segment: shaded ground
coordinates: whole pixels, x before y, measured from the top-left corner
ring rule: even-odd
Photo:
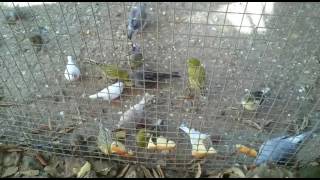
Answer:
[[[60,178],[81,177],[89,178],[100,177],[110,178],[114,177],[121,178],[121,177],[128,178],[178,178],[176,177],[185,178],[201,177],[218,178],[235,178],[252,177],[259,178],[272,177],[276,178],[301,177],[319,177],[319,163],[315,161],[301,169],[290,169],[281,167],[267,166],[263,165],[254,168],[247,166],[238,165],[231,167],[221,168],[213,170],[208,170],[203,167],[203,163],[196,163],[194,162],[187,165],[188,169],[177,169],[167,168],[163,165],[158,164],[156,167],[151,167],[132,163],[124,164],[114,161],[110,161],[102,159],[91,158],[73,157],[55,155],[51,153],[43,153],[24,149],[16,146],[0,144],[0,177],[32,177],[51,178],[56,177]]]
[[[242,34],[225,19],[225,13],[220,12],[206,13],[221,8],[225,3],[218,4],[194,3],[191,19],[191,3],[176,3],[174,12],[171,3],[148,3],[150,22],[142,35],[138,36],[133,40],[142,45],[147,65],[160,71],[179,71],[183,77],[178,80],[173,80],[150,92],[157,95],[157,101],[148,110],[148,116],[151,120],[164,119],[168,130],[162,133],[177,142],[177,151],[165,156],[152,152],[135,148],[134,137],[130,136],[125,144],[138,152],[136,161],[153,164],[162,159],[168,166],[183,165],[191,160],[190,151],[187,138],[176,130],[183,118],[198,130],[210,133],[216,140],[214,145],[219,154],[207,161],[208,167],[214,168],[236,163],[251,163],[253,159],[238,155],[232,155],[235,144],[243,144],[258,149],[261,143],[270,136],[277,136],[285,131],[292,132],[307,129],[313,125],[318,116],[316,112],[308,113],[319,110],[319,61],[319,18],[320,12],[319,3],[276,3],[273,14],[262,15],[267,29],[264,33]],[[105,126],[112,129],[124,111],[139,101],[141,97],[134,97],[138,94],[143,95],[143,90],[127,91],[111,105],[107,102],[91,101],[86,97],[107,86],[106,81],[94,77],[100,75],[95,66],[86,63],[89,59],[104,63],[118,63],[124,68],[128,68],[125,57],[128,50],[128,42],[125,34],[128,8],[119,3],[63,3],[52,5],[26,7],[33,16],[14,25],[7,25],[1,12],[1,24],[0,30],[2,38],[0,46],[1,66],[1,82],[5,92],[5,102],[14,102],[20,105],[1,109],[0,142],[16,143],[28,147],[52,151],[63,154],[73,154],[70,150],[70,140],[73,134],[82,134],[86,139],[81,152],[86,156],[94,157],[103,156],[96,150],[95,139],[99,119],[103,120]],[[208,94],[202,101],[201,110],[195,113],[189,103],[176,98],[184,94],[187,76],[185,62],[188,57],[198,57],[206,67]],[[254,113],[243,111],[239,103],[245,89],[258,89],[268,85],[272,90],[272,94],[258,111],[256,117]],[[75,55],[84,78],[79,82],[69,83],[64,80],[63,74],[67,55]],[[39,26],[47,27],[49,33],[49,42],[40,52],[36,52],[27,37]],[[255,124],[259,126],[267,125],[260,132]],[[35,128],[44,130],[34,134]],[[71,126],[73,131],[62,131]],[[300,159],[309,159],[303,155]],[[194,24],[190,26],[190,18]],[[308,156],[312,153],[302,153]]]

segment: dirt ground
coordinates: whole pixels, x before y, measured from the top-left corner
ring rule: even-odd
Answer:
[[[126,57],[129,49],[126,33],[126,26],[130,3],[100,3],[62,3],[21,8],[33,15],[12,25],[7,24],[3,14],[10,10],[2,6],[0,33],[1,81],[5,95],[4,102],[13,103],[17,105],[0,109],[0,142],[17,144],[35,149],[60,153],[97,157],[103,156],[97,149],[95,141],[98,130],[98,121],[102,119],[106,128],[114,129],[121,113],[141,100],[144,91],[157,95],[156,102],[146,110],[150,121],[165,120],[166,131],[161,133],[177,143],[177,150],[166,155],[136,148],[133,135],[127,139],[126,146],[136,152],[136,161],[152,165],[164,162],[168,167],[185,166],[191,159],[189,140],[177,128],[182,121],[188,122],[190,126],[211,135],[218,154],[207,160],[206,165],[212,169],[235,164],[249,164],[254,160],[243,155],[234,155],[234,144],[241,144],[249,146],[258,150],[263,141],[283,133],[292,133],[310,129],[319,118],[319,68],[319,56],[320,3],[275,3],[273,14],[265,14],[261,17],[265,22],[265,32],[259,33],[255,27],[251,34],[240,33],[230,22],[223,12],[216,12],[219,8],[224,7],[227,3],[194,3],[191,8],[192,3],[147,3],[149,22],[144,32],[135,36],[133,40],[142,46],[144,56],[146,60],[146,66],[162,72],[179,72],[183,78],[170,80],[158,88],[149,90],[129,89],[111,104],[107,102],[90,100],[88,96],[106,87],[106,80],[96,78],[101,75],[96,66],[86,63],[89,59],[102,63],[118,63],[124,68],[128,68]],[[184,101],[177,98],[184,95],[187,85],[186,60],[190,57],[196,57],[206,66],[207,94],[201,101],[201,110],[193,111],[189,101]],[[257,90],[266,86],[271,87],[271,95],[257,112],[248,112],[242,109],[239,101],[247,89]],[[81,81],[70,83],[65,80],[63,75],[68,55],[75,56],[83,76]],[[48,29],[48,41],[38,53],[27,38],[40,26]],[[70,152],[70,142],[74,134],[80,134],[87,139],[80,152]],[[312,148],[319,140],[302,150],[298,159],[305,160],[312,159],[320,155]],[[120,161],[129,161],[120,157]],[[61,130],[65,133],[55,133]]]

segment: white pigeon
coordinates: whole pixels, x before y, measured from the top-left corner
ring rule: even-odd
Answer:
[[[80,71],[78,67],[76,65],[74,58],[71,56],[67,56],[68,62],[66,66],[65,73],[64,71],[65,78],[69,81],[75,81],[79,79],[80,75]]]
[[[111,85],[97,93],[89,96],[89,98],[94,99],[101,99],[109,101],[109,102],[119,97],[120,95],[123,91],[124,87],[124,83],[120,81],[117,81],[117,82]]]
[[[205,134],[195,130],[195,129],[191,128],[193,129],[188,128],[185,123],[182,123],[179,128],[180,129],[184,131],[190,137],[190,141],[192,146],[192,156],[198,158],[203,158],[211,154],[216,154],[217,152],[212,146],[212,144],[211,139],[209,134]]]

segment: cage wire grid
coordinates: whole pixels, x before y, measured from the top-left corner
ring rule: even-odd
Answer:
[[[157,72],[180,72],[181,78],[170,78],[165,82],[157,83],[156,88],[126,88],[119,98],[110,103],[106,101],[89,99],[88,95],[93,94],[111,84],[102,78],[97,66],[87,62],[93,62],[115,64],[122,69],[130,71],[127,61],[127,55],[130,50],[130,42],[127,37],[127,20],[132,3],[127,2],[71,3],[58,3],[34,5],[28,2],[26,7],[19,7],[14,3],[9,7],[1,4],[1,15],[2,24],[0,28],[1,86],[4,92],[0,114],[0,143],[17,144],[31,149],[51,152],[66,156],[79,156],[114,160],[120,162],[136,162],[152,166],[161,163],[168,168],[181,167],[188,168],[192,159],[190,139],[177,127],[183,122],[201,132],[210,134],[214,147],[218,153],[205,159],[206,169],[215,169],[238,164],[250,164],[255,159],[235,152],[235,144],[242,144],[257,150],[265,140],[281,135],[298,133],[311,129],[319,119],[319,30],[320,3],[301,3],[209,2],[146,2],[148,17],[147,25],[140,33],[134,34],[132,41],[140,45],[145,62],[143,68],[151,68]],[[160,119],[164,122],[164,130],[156,132],[176,142],[176,150],[166,154],[137,147],[134,133],[128,133],[125,143],[126,148],[133,150],[135,154],[133,160],[114,155],[107,156],[97,149],[96,139],[98,134],[100,119],[106,129],[114,129],[121,115],[132,106],[139,102],[145,93],[153,94],[156,98],[146,109],[145,122],[155,122]],[[204,64],[206,72],[206,95],[199,98],[199,108],[195,108],[191,100],[182,99],[188,86],[187,60],[191,57],[198,58]],[[271,88],[271,95],[254,111],[248,111],[242,108],[240,100],[245,93],[245,89],[258,90],[267,86]],[[82,76],[80,81],[72,82],[65,81],[63,74],[69,54],[75,57]],[[297,160],[308,162],[317,158],[319,154],[314,147],[320,142],[318,137],[311,143],[303,143],[297,154]],[[40,26],[48,29],[48,39],[39,50],[27,38]],[[5,22],[5,15],[11,10],[19,8],[29,13],[28,18],[19,20],[11,26]],[[85,139],[79,144],[74,144],[73,140],[80,135]]]

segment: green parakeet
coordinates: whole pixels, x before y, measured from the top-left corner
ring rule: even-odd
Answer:
[[[247,92],[243,97],[242,96],[241,103],[246,110],[252,111],[256,110],[259,106],[260,105],[263,103],[266,96],[269,95],[270,89],[271,88],[266,87],[259,91],[250,92],[248,89]]]
[[[132,46],[131,54],[129,56],[129,64],[132,70],[138,69],[139,68],[143,66],[144,60],[143,56],[140,49],[141,49],[139,45],[137,43],[133,43]]]
[[[111,79],[112,80],[117,80],[122,81],[124,82],[126,86],[132,86],[132,83],[130,79],[129,78],[129,74],[126,70],[122,70],[115,65],[111,65],[101,64],[99,66],[107,78]]]
[[[147,147],[149,140],[151,136],[151,133],[147,132],[149,131],[147,130],[143,128],[143,129],[138,130],[137,134],[136,135],[136,142],[139,147]]]
[[[150,141],[157,141],[157,133],[155,132],[158,132],[162,130],[163,122],[163,120],[158,120],[158,121],[151,125],[147,125],[143,128],[139,129],[136,135],[136,142],[139,147],[148,147],[148,144],[150,144]]]
[[[206,79],[205,71],[204,67],[198,59],[194,58],[190,58],[187,62],[188,68],[188,74],[189,88],[192,92],[197,93],[201,93],[201,91],[205,86],[205,77]]]

